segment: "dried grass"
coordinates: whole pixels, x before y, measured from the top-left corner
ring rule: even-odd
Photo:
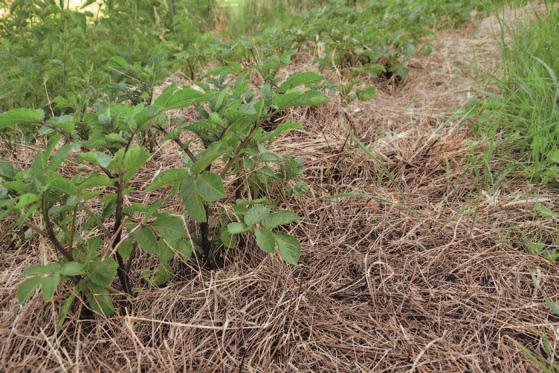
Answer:
[[[42,240],[20,246],[10,244],[10,227],[2,227],[0,310],[0,371],[223,371],[227,372],[288,371],[524,372],[537,370],[513,347],[516,340],[537,351],[542,333],[553,333],[558,324],[545,305],[542,291],[537,289],[530,273],[536,273],[543,291],[555,300],[559,294],[558,267],[543,258],[526,254],[523,249],[532,236],[551,244],[558,231],[552,220],[539,217],[532,208],[535,201],[557,208],[558,196],[513,179],[491,194],[482,190],[470,164],[470,156],[480,149],[468,139],[466,124],[448,118],[477,89],[469,69],[464,63],[476,48],[489,64],[497,48],[495,40],[478,33],[474,24],[468,29],[443,33],[433,55],[415,60],[408,83],[396,92],[383,91],[371,104],[358,104],[349,109],[355,131],[378,152],[397,182],[391,182],[383,169],[347,141],[343,110],[338,104],[291,113],[305,124],[305,130],[293,133],[276,144],[279,149],[307,159],[304,177],[311,187],[310,196],[284,201],[304,217],[292,230],[304,243],[300,266],[292,267],[258,250],[253,243],[228,253],[224,269],[208,272],[193,261],[165,288],[142,290],[128,313],[110,319],[80,320],[76,313],[60,332],[55,332],[56,308],[36,296],[22,307],[14,299],[18,272],[50,255]],[[162,147],[136,182],[146,186],[157,171],[178,164],[178,150],[171,144]],[[148,202],[154,195],[129,195],[130,200]],[[337,198],[327,197],[350,192],[362,194]]]

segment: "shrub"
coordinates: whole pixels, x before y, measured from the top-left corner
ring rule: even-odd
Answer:
[[[271,191],[275,187],[289,193],[297,192],[296,183],[302,164],[291,156],[272,153],[268,146],[283,133],[301,127],[296,123],[282,123],[272,130],[265,130],[265,124],[279,111],[296,106],[311,106],[325,103],[328,99],[314,88],[323,79],[320,75],[308,72],[295,73],[283,81],[275,77],[281,62],[277,59],[255,67],[265,79],[257,88],[247,80],[249,71],[232,72],[222,69],[195,88],[170,86],[150,105],[100,104],[79,121],[74,116],[64,115],[46,119],[41,109],[16,109],[0,114],[0,128],[19,126],[38,126],[43,146],[28,169],[18,170],[7,164],[2,164],[0,179],[0,218],[13,217],[19,225],[47,238],[57,257],[53,262],[28,268],[21,275],[27,279],[18,288],[18,299],[23,303],[41,287],[44,300],[51,300],[62,282],[72,285],[60,310],[61,320],[65,318],[77,296],[85,298],[91,310],[107,315],[114,313],[112,282],[118,276],[122,292],[133,294],[130,273],[137,250],[159,259],[156,268],[144,268],[141,273],[150,286],[160,286],[173,278],[173,259],[188,260],[196,251],[210,267],[214,264],[221,248],[237,246],[237,235],[252,236],[260,248],[269,253],[277,252],[288,263],[297,264],[300,253],[300,242],[281,228],[299,219],[295,213],[279,209]],[[175,141],[185,154],[183,167],[164,170],[153,179],[148,191],[167,188],[160,198],[147,204],[125,202],[125,195],[137,192],[140,186],[132,181],[153,154],[146,145],[149,141]],[[165,119],[165,111],[194,106],[199,112],[199,119],[172,127]],[[169,213],[161,207],[177,194],[181,197],[182,211],[178,214]],[[198,152],[180,138],[185,131],[195,135],[201,146]],[[235,190],[226,190],[223,180],[233,178]],[[190,233],[191,224],[196,224],[198,234]],[[40,217],[41,227],[34,223]]]

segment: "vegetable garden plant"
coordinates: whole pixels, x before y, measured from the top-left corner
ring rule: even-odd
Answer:
[[[17,291],[18,301],[25,302],[40,288],[45,301],[53,300],[55,292],[64,293],[65,300],[60,307],[60,323],[64,322],[76,299],[84,299],[91,310],[104,315],[114,314],[113,296],[119,293],[112,285],[118,277],[120,291],[133,295],[139,286],[131,281],[130,272],[136,269],[134,259],[140,251],[158,259],[156,268],[141,268],[143,277],[150,286],[161,286],[173,278],[173,260],[187,261],[195,253],[211,269],[221,249],[239,246],[253,236],[259,248],[269,253],[276,253],[288,263],[297,264],[300,254],[300,242],[282,228],[300,218],[294,212],[277,209],[278,203],[270,191],[274,184],[289,193],[299,193],[305,186],[297,181],[302,162],[288,155],[272,153],[269,149],[274,140],[287,131],[300,128],[298,123],[282,123],[274,129],[269,128],[270,119],[289,107],[318,105],[329,101],[317,88],[323,77],[311,72],[296,73],[283,80],[276,76],[282,61],[277,58],[255,66],[261,83],[255,86],[248,79],[252,72],[221,68],[194,87],[168,87],[151,105],[98,104],[83,116],[62,115],[46,119],[42,109],[15,109],[0,114],[0,129],[22,126],[34,126],[41,145],[30,167],[18,169],[6,162],[0,163],[0,220],[12,219],[28,233],[45,236],[56,255],[52,263],[31,266],[22,273],[23,281]],[[153,177],[148,192],[164,189],[157,199],[148,204],[128,203],[125,196],[138,192],[141,187],[134,179],[154,154],[151,143],[174,141],[184,154],[182,167],[167,169]],[[167,111],[195,107],[199,115],[196,120],[173,123],[167,120]],[[172,214],[162,207],[176,196],[180,196],[181,210]],[[231,180],[231,188],[225,188],[223,180]]]

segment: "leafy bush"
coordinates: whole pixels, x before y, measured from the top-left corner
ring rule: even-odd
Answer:
[[[321,0],[305,2],[297,5],[288,2],[292,10],[278,20],[262,24],[250,38],[245,39],[245,45],[249,45],[265,55],[279,54],[291,50],[309,49],[318,57],[317,61],[323,68],[332,67],[353,74],[390,75],[406,76],[408,60],[418,52],[428,53],[436,28],[454,26],[468,20],[473,10],[487,8],[489,3],[481,0],[441,0],[426,2],[402,0],[372,1]]]
[[[64,1],[44,0],[7,2],[0,0],[0,6],[9,10],[8,14],[0,19],[0,62],[5,68],[0,73],[0,111],[20,107],[43,108],[48,116],[83,112],[94,102],[110,102],[126,100],[149,103],[152,87],[174,70],[181,70],[193,79],[199,79],[208,63],[216,62],[221,65],[254,64],[272,56],[307,49],[319,56],[317,61],[323,68],[332,67],[355,74],[406,75],[406,62],[419,50],[428,52],[433,29],[438,26],[460,22],[468,18],[471,10],[479,8],[486,3],[480,0],[441,0],[425,2],[403,0],[375,1],[356,1],[337,0],[296,2],[289,0],[271,0],[257,6],[258,17],[246,15],[230,17],[231,27],[239,28],[237,34],[246,36],[233,38],[210,31],[216,27],[216,1],[205,2],[186,0],[164,1],[101,0],[86,2],[98,5],[98,12],[67,8]],[[247,1],[244,9],[254,9],[254,2]]]
[[[88,1],[99,5],[98,14],[67,8],[65,1],[40,0],[36,1],[14,1],[9,8],[9,13],[0,19],[0,63],[7,68],[0,72],[0,110],[6,110],[16,107],[44,108],[49,115],[79,111],[83,112],[89,104],[100,101],[111,102],[122,96],[143,97],[145,102],[149,102],[149,93],[154,83],[163,79],[176,64],[173,57],[176,46],[191,43],[202,35],[193,18],[185,7],[169,7],[165,1]],[[150,72],[150,80],[137,76],[138,71]],[[172,41],[166,38],[169,34],[173,36]],[[7,7],[4,0],[0,5]]]
[[[15,219],[18,225],[47,238],[56,253],[56,261],[31,267],[21,274],[27,278],[18,289],[18,299],[23,303],[41,287],[44,300],[51,300],[63,282],[72,287],[60,309],[62,323],[77,296],[85,299],[92,310],[107,315],[114,314],[112,282],[118,277],[122,291],[132,294],[134,286],[129,275],[138,251],[159,259],[156,267],[141,270],[145,281],[152,286],[162,285],[173,277],[173,260],[188,260],[194,252],[199,253],[210,267],[218,260],[220,247],[237,247],[237,235],[253,236],[261,249],[269,253],[277,252],[288,263],[297,264],[300,253],[300,242],[281,228],[299,219],[294,212],[278,209],[272,189],[276,188],[286,193],[297,193],[302,187],[296,180],[303,164],[290,156],[270,152],[269,145],[283,133],[300,127],[295,123],[283,123],[272,129],[266,126],[278,112],[294,106],[312,106],[327,102],[327,98],[314,88],[323,79],[320,75],[308,72],[295,73],[283,81],[275,77],[282,61],[277,59],[255,66],[265,81],[256,88],[249,80],[250,71],[233,72],[222,68],[197,87],[168,87],[151,105],[99,104],[81,120],[68,114],[47,119],[41,109],[16,109],[0,114],[0,128],[18,126],[36,126],[40,130],[42,147],[28,169],[18,170],[4,163],[0,169],[0,219]],[[153,142],[174,141],[184,152],[184,166],[167,169],[155,176],[148,188],[149,192],[166,189],[159,199],[145,203],[125,203],[125,195],[137,193],[141,187],[133,180],[154,154],[146,144]],[[200,115],[198,120],[172,125],[165,120],[166,111],[194,106]],[[182,211],[177,214],[169,213],[162,207],[176,195],[182,200]],[[196,148],[180,136],[188,131],[199,142]],[[226,190],[223,182],[233,178],[234,190]],[[40,216],[43,225],[34,223]]]

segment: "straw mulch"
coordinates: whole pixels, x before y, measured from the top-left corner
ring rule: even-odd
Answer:
[[[491,62],[496,41],[472,25],[465,29],[442,34],[432,56],[414,59],[409,80],[403,87],[381,89],[375,102],[344,108],[334,103],[321,108],[290,113],[305,124],[305,130],[288,135],[276,144],[278,150],[306,158],[304,178],[312,188],[308,196],[283,201],[304,218],[291,229],[302,241],[303,255],[296,268],[260,251],[253,243],[227,253],[224,268],[209,272],[193,261],[164,288],[142,290],[132,302],[134,308],[111,319],[80,320],[76,313],[58,334],[55,328],[58,301],[45,305],[39,295],[23,306],[14,301],[18,275],[26,266],[53,257],[44,241],[21,246],[10,244],[13,233],[8,226],[1,227],[0,350],[0,371],[94,371],[105,372],[200,371],[249,372],[285,371],[510,372],[538,371],[514,345],[519,342],[540,354],[542,334],[552,335],[559,324],[546,305],[544,295],[557,299],[559,288],[558,266],[542,257],[526,254],[527,243],[537,240],[553,246],[557,236],[557,221],[541,217],[534,210],[535,202],[557,209],[559,197],[550,190],[533,188],[520,178],[511,177],[490,190],[478,172],[477,156],[485,145],[468,131],[469,120],[451,114],[477,92],[470,65],[459,62],[477,52]],[[171,145],[164,145],[135,182],[145,186],[157,171],[178,163],[178,150]],[[372,160],[346,138],[348,124],[379,156],[379,161]],[[130,195],[130,201],[149,201],[154,195]],[[448,45],[463,45],[463,49],[449,49]],[[344,109],[352,123],[345,123]]]

